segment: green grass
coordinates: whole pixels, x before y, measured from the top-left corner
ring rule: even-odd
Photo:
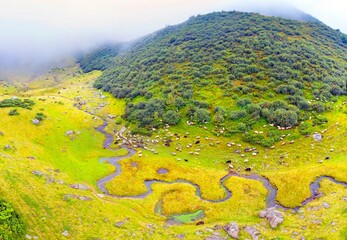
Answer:
[[[98,163],[101,157],[124,155],[124,150],[105,150],[102,146],[105,137],[94,129],[102,123],[100,118],[95,119],[90,115],[73,107],[75,97],[79,96],[87,102],[83,109],[94,110],[96,115],[107,119],[110,125],[106,130],[111,133],[120,129],[124,125],[117,125],[115,121],[107,118],[108,114],[116,115],[118,120],[124,112],[125,101],[112,98],[110,94],[101,93],[90,87],[94,80],[101,74],[97,71],[86,74],[65,74],[71,70],[60,72],[58,83],[48,83],[42,88],[38,87],[44,82],[44,77],[31,82],[29,91],[15,93],[22,98],[28,97],[36,102],[33,110],[21,109],[20,115],[15,118],[8,116],[8,108],[0,109],[1,122],[0,131],[5,135],[0,137],[0,184],[0,196],[12,205],[24,219],[30,230],[27,234],[44,239],[62,239],[61,233],[67,228],[72,239],[108,238],[112,235],[124,239],[169,239],[183,232],[187,239],[203,239],[211,234],[206,228],[212,228],[217,224],[223,225],[231,221],[236,221],[243,227],[247,225],[256,225],[264,239],[282,238],[289,239],[294,230],[308,239],[322,238],[343,239],[347,222],[345,203],[342,198],[346,196],[346,189],[329,181],[323,181],[321,191],[323,196],[310,203],[296,213],[285,211],[285,221],[275,230],[271,229],[266,221],[258,217],[258,212],[265,208],[267,192],[263,185],[258,181],[234,177],[230,178],[224,183],[232,193],[231,199],[221,203],[213,203],[201,200],[196,194],[194,187],[185,183],[162,184],[152,184],[153,193],[144,199],[115,199],[97,196],[96,181],[114,171],[114,166]],[[144,181],[150,179],[169,181],[180,179],[188,180],[199,185],[205,198],[213,200],[224,198],[226,194],[219,184],[219,179],[231,170],[245,173],[244,169],[249,166],[253,167],[253,172],[267,177],[279,189],[277,199],[282,204],[288,206],[296,206],[309,195],[309,184],[319,175],[330,175],[341,181],[347,181],[344,173],[347,167],[345,159],[347,152],[344,140],[347,129],[345,107],[340,100],[332,105],[334,110],[324,114],[330,121],[324,126],[309,127],[312,132],[327,129],[322,142],[315,142],[312,137],[306,138],[295,129],[280,132],[290,135],[275,145],[274,149],[268,149],[243,142],[241,137],[237,135],[229,137],[218,136],[198,126],[189,126],[183,121],[177,126],[156,131],[152,137],[144,137],[143,142],[150,148],[154,148],[158,154],[141,149],[142,153],[121,161],[122,174],[109,183],[107,187],[110,192],[119,195],[136,195],[145,192]],[[65,193],[91,197],[93,201],[82,201],[75,199],[63,200]],[[37,112],[43,112],[47,117],[38,127],[31,123]],[[75,190],[67,186],[78,182],[89,185],[92,189],[88,191]],[[183,225],[164,228],[165,221],[173,216],[183,223]],[[196,226],[196,221],[189,221],[203,212],[205,225]],[[242,151],[247,147],[256,147],[259,152],[255,157]],[[263,129],[264,122],[254,124],[255,131],[268,131],[269,126]],[[64,134],[67,130],[81,131],[73,138]],[[170,147],[166,147],[161,139],[173,139]],[[167,168],[169,173],[161,175],[156,172],[160,168]],[[32,175],[32,170],[40,170],[44,175],[40,177]],[[332,207],[328,209],[320,207],[324,202],[328,202]],[[160,201],[161,210],[160,215],[154,211]],[[311,222],[316,219],[322,219],[322,226]],[[243,146],[227,146],[227,142],[234,142]],[[94,109],[104,102],[108,103],[105,108]],[[120,221],[126,222],[119,228],[113,225]],[[243,230],[240,239],[250,238]],[[197,148],[201,148],[199,156],[192,154]],[[13,146],[11,150],[3,150],[6,144]],[[239,148],[246,157],[234,153]],[[232,162],[234,169],[228,168],[227,160]],[[317,162],[327,156],[331,158],[321,163]],[[200,136],[200,144],[195,144],[197,135]],[[11,97],[13,95],[0,96],[0,100]],[[181,138],[177,140],[173,133],[179,134]],[[331,228],[331,221],[336,221],[336,225]],[[57,180],[63,180],[66,184],[59,184]],[[207,124],[207,128],[212,129],[212,124]],[[55,179],[52,184],[46,179]],[[107,98],[100,98],[100,94],[104,94]],[[196,235],[196,231],[202,231],[201,235]],[[182,152],[175,149],[182,146]],[[159,140],[158,145],[151,140]],[[148,224],[156,225],[152,229]],[[288,144],[292,140],[296,141],[292,144]],[[186,148],[190,142],[192,147]],[[188,132],[187,138],[182,137]]]
[[[179,222],[184,223],[194,222],[195,221],[203,218],[204,216],[204,210],[199,210],[193,213],[190,213],[178,215],[171,216],[172,219]]]

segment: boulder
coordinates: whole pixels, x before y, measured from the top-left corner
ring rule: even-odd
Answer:
[[[74,134],[74,131],[72,130],[67,130],[65,133],[66,136],[70,136]]]
[[[228,224],[223,227],[224,229],[228,234],[230,236],[235,239],[239,239],[239,234],[240,230],[239,226],[236,222],[232,222]]]
[[[43,173],[42,172],[38,170],[35,170],[31,172],[33,175],[38,176],[43,176]]]
[[[32,122],[33,124],[38,125],[40,124],[40,121],[37,119],[33,119]]]
[[[74,189],[87,190],[91,189],[87,186],[82,184],[70,184],[69,186]]]
[[[278,225],[284,221],[284,217],[282,213],[274,208],[268,208],[258,213],[259,217],[264,218],[265,218],[269,221],[270,225],[272,228],[276,228]]]
[[[179,234],[174,237],[181,240],[182,240],[186,237],[185,236],[184,234]]]
[[[251,236],[253,240],[258,240],[259,238],[260,232],[252,226],[247,226],[246,228],[245,226],[245,231]]]
[[[11,150],[13,147],[11,145],[7,144],[4,146],[4,150]]]
[[[317,132],[313,134],[313,139],[316,141],[322,141],[323,136]]]
[[[92,199],[92,198],[85,196],[77,196],[78,199],[82,201],[91,201]]]
[[[68,237],[69,235],[69,233],[66,229],[63,233],[62,231],[62,235],[65,237]]]
[[[324,202],[323,205],[324,208],[326,209],[330,208],[330,204],[329,204],[326,202]]]
[[[115,223],[115,227],[119,227],[118,228],[122,227],[125,223],[124,221],[120,221]]]

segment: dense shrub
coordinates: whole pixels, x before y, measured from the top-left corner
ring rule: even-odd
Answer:
[[[241,99],[237,101],[237,105],[241,107],[245,107],[253,102],[249,99],[247,98],[244,99]]]
[[[208,123],[210,120],[210,112],[208,110],[204,109],[197,109],[195,113],[195,120],[199,123]]]
[[[328,27],[320,22],[309,23],[262,16],[258,14],[234,12],[221,12],[193,17],[183,24],[167,27],[132,43],[128,49],[109,48],[105,47],[93,52],[80,62],[84,70],[97,69],[105,70],[95,83],[95,87],[111,93],[118,98],[125,98],[128,104],[124,118],[142,128],[156,127],[169,122],[168,116],[174,113],[169,111],[177,111],[176,117],[181,116],[188,120],[202,123],[213,119],[213,123],[235,131],[230,126],[233,121],[243,118],[248,121],[256,121],[262,118],[269,122],[284,126],[293,125],[305,118],[314,111],[323,112],[322,108],[311,103],[307,100],[333,101],[346,92],[345,82],[347,69],[345,35]],[[270,99],[284,99],[280,101],[260,103]],[[137,99],[145,99],[149,102],[138,103]],[[214,110],[217,105],[226,111]],[[235,99],[237,107],[245,110],[235,109]],[[231,108],[233,112],[227,113]]]
[[[35,119],[40,120],[38,121],[42,121],[48,117],[41,112],[40,112],[35,115]]]
[[[17,109],[11,109],[8,114],[10,116],[14,116],[19,115],[19,111],[18,113]]]
[[[10,99],[5,99],[1,101],[0,102],[0,108],[14,107],[18,107],[27,109],[31,110],[33,105],[35,105],[35,102],[29,99],[24,99],[23,101],[17,98],[14,98]]]
[[[233,120],[237,120],[243,118],[247,116],[247,114],[245,110],[240,110],[242,111],[231,111],[229,114],[229,119]]]
[[[179,122],[181,118],[180,114],[176,111],[171,110],[167,111],[167,112],[163,114],[163,119],[164,123],[166,123],[170,125],[177,125]]]
[[[312,104],[312,110],[317,111],[319,113],[320,113],[325,111],[325,107],[323,103],[317,102],[319,103],[316,103]]]
[[[26,226],[23,220],[22,219],[10,204],[2,200],[0,200],[0,239],[9,240],[13,240],[20,239],[24,238],[24,235],[26,231]]]

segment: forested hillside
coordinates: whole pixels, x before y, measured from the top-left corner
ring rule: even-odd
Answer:
[[[193,17],[183,24],[168,27],[138,41],[128,50],[119,56],[117,51],[110,53],[104,50],[94,53],[96,60],[90,61],[86,58],[80,63],[85,70],[106,69],[103,74],[95,83],[95,87],[111,93],[117,98],[127,98],[128,102],[124,118],[137,126],[134,132],[148,133],[150,129],[160,127],[165,123],[174,125],[183,120],[201,124],[211,122],[216,127],[224,127],[224,135],[247,132],[259,120],[285,128],[297,126],[300,122],[313,118],[313,125],[327,121],[318,114],[329,110],[329,102],[346,93],[347,65],[347,36],[319,22],[303,22],[234,11],[235,12],[223,12]],[[108,63],[100,65],[100,60],[112,56]],[[263,140],[264,145],[271,145],[273,141]]]
[[[113,62],[113,58],[116,57],[121,51],[126,49],[126,44],[123,44],[120,43],[116,44],[109,44],[105,45],[100,48],[91,51],[86,54],[79,59],[79,63],[81,67],[84,72],[89,72],[95,70],[104,70],[107,68],[112,66]]]

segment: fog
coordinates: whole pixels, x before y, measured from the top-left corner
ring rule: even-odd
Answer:
[[[332,27],[341,29],[343,32],[347,32],[347,16],[346,11],[347,7],[343,0],[312,0],[256,1],[245,0],[241,1],[229,0],[115,0],[29,0],[0,0],[0,65],[5,66],[24,64],[33,66],[59,59],[76,52],[94,47],[105,42],[116,41],[128,41],[147,34],[167,26],[182,22],[194,15],[223,10],[240,10],[266,13],[266,9],[273,11],[274,8],[286,9],[289,4],[317,18]]]

